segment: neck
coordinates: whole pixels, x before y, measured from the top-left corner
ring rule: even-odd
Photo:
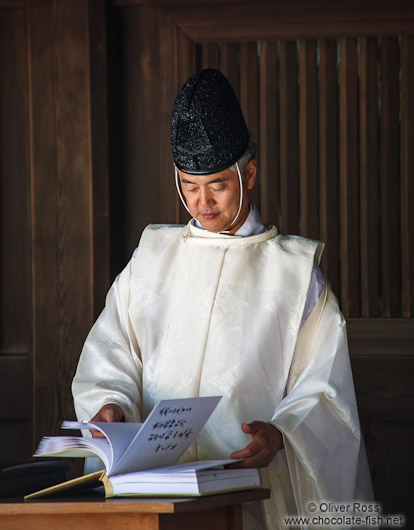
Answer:
[[[237,220],[236,224],[232,225],[228,230],[222,231],[219,233],[225,233],[230,235],[234,235],[243,225],[246,221],[249,214],[249,207],[247,203],[247,207],[244,212],[242,211]]]

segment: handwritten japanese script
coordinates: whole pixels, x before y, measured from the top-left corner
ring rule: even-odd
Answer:
[[[159,442],[154,448],[154,453],[173,451],[177,448],[178,442],[191,438],[195,433],[191,427],[186,427],[188,420],[185,418],[190,416],[192,411],[192,407],[173,407],[167,406],[159,409],[158,414],[159,419],[152,424],[152,428],[148,438],[148,442]]]

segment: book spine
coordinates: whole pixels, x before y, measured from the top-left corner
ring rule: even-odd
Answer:
[[[81,476],[54,486],[49,487],[34,493],[25,496],[24,499],[29,500],[44,497],[55,494],[61,492],[73,490],[80,486],[84,486],[92,484],[98,482],[98,481],[103,482],[104,474],[106,472],[98,471],[91,474]]]
[[[103,474],[100,479],[104,487],[105,493],[105,497],[109,498],[110,497],[114,497],[114,491],[111,483],[109,479],[106,475],[107,474]]]

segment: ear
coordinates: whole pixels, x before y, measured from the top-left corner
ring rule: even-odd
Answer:
[[[256,181],[257,169],[257,164],[255,159],[251,159],[248,163],[245,170],[245,178],[247,189],[250,191],[254,186]]]

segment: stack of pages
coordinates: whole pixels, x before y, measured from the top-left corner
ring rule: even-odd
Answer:
[[[103,434],[103,438],[78,437],[70,436],[47,437],[42,439],[34,456],[49,457],[53,456],[66,457],[79,457],[98,456],[102,461],[106,470],[90,474],[29,495],[25,499],[41,497],[63,491],[68,492],[81,486],[103,484],[106,497],[134,495],[154,496],[192,496],[244,489],[260,486],[260,479],[257,469],[227,469],[223,466],[236,461],[231,459],[227,460],[201,461],[182,464],[175,464],[195,439],[217,405],[221,397],[202,397],[160,401],[143,424],[131,423],[106,423],[64,422],[61,428],[70,429],[97,429]]]

